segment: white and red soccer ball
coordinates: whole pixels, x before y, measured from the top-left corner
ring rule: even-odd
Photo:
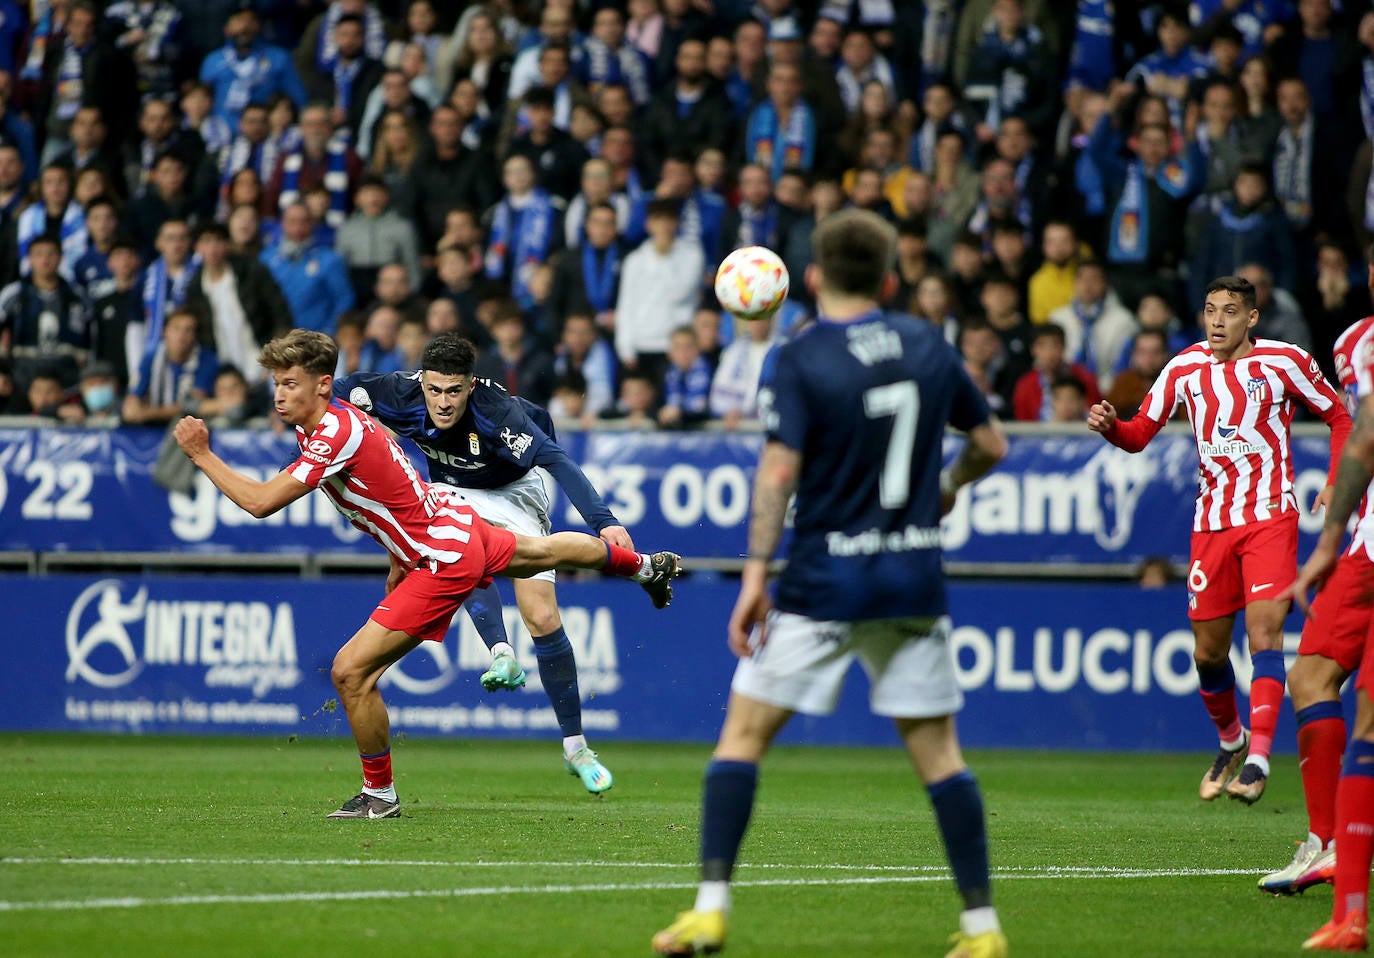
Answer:
[[[739,319],[749,321],[766,320],[773,316],[786,300],[789,288],[789,273],[781,258],[771,250],[761,246],[750,246],[735,250],[722,261],[716,273],[714,288],[717,298],[724,309]]]

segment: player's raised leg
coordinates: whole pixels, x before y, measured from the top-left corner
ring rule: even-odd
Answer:
[[[480,637],[493,656],[492,667],[479,678],[483,688],[488,691],[503,689],[514,690],[526,685],[525,671],[517,661],[504,624],[501,598],[494,584],[474,591],[463,605]]]
[[[565,766],[571,775],[578,776],[589,793],[597,794],[610,790],[614,778],[589,746],[583,733],[581,700],[575,656],[559,615],[554,582],[540,577],[515,580],[516,598],[523,618],[533,640],[542,686],[552,705],[562,735]]]
[[[390,629],[371,619],[336,653],[331,672],[331,678],[349,722],[357,745],[363,770],[363,786],[361,792],[327,817],[338,819],[371,819],[400,817],[400,804],[394,788],[391,763],[389,715],[376,683],[385,670],[418,645],[421,640],[402,631]]]
[[[1231,614],[1217,618],[1191,621],[1195,642],[1194,659],[1200,682],[1200,692],[1204,705],[1218,732],[1219,751],[1201,781],[1199,796],[1209,802],[1220,796],[1231,778],[1239,771],[1245,756],[1249,737],[1239,718],[1235,694],[1235,673],[1229,657],[1235,615]]]
[[[1371,864],[1374,859],[1374,704],[1369,697],[1368,680],[1362,673],[1359,689],[1355,733],[1348,746],[1337,795],[1336,842],[1340,853],[1336,866],[1332,919],[1303,943],[1303,950],[1358,952],[1368,949],[1368,898]],[[1366,655],[1364,664],[1368,668],[1374,656]]]
[[[701,829],[701,880],[693,909],[680,913],[672,924],[652,937],[653,951],[665,955],[713,954],[723,947],[728,928],[728,916],[731,904],[730,880],[752,812],[758,778],[758,766],[774,738],[793,714],[791,710],[759,701],[737,691],[731,693],[720,738],[704,777]]]
[[[514,578],[522,578],[562,566],[598,571],[611,575],[633,579],[641,584],[657,608],[665,608],[672,600],[672,581],[680,572],[680,557],[674,553],[665,551],[646,554],[623,548],[586,534],[574,532],[561,532],[545,537],[514,535],[517,544],[506,566],[493,571]]]

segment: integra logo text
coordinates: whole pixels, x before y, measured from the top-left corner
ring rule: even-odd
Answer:
[[[70,683],[80,681],[102,688],[119,688],[134,680],[146,668],[156,666],[204,666],[206,687],[250,688],[257,698],[276,688],[291,688],[300,682],[292,606],[288,603],[240,602],[150,599],[145,584],[126,600],[124,583],[118,579],[104,579],[86,587],[72,604],[66,627],[68,662],[65,679]]]

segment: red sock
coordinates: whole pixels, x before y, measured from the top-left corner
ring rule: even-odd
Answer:
[[[1234,686],[1218,692],[1200,691],[1205,706],[1209,715],[1217,728],[1221,742],[1236,742],[1243,736],[1243,729],[1238,716]]]
[[[1341,768],[1341,760],[1346,740],[1346,726],[1342,717],[1315,720],[1301,726],[1297,733],[1300,769],[1309,819],[1309,830],[1326,845],[1334,835],[1336,810],[1336,797]]]
[[[1336,803],[1337,815],[1336,834],[1337,848],[1333,920],[1340,922],[1350,910],[1367,911],[1371,861],[1374,850],[1374,776],[1346,774],[1340,778]]]
[[[643,564],[643,556],[637,552],[607,543],[607,561],[604,571],[612,575],[627,577],[632,577],[639,572]]]
[[[375,789],[383,789],[393,784],[393,776],[390,749],[388,748],[382,752],[370,755],[360,753],[363,770],[364,787]]]
[[[1250,693],[1251,709],[1250,714],[1251,730],[1250,755],[1267,759],[1270,753],[1284,694],[1284,683],[1273,678],[1261,677],[1253,679]]]

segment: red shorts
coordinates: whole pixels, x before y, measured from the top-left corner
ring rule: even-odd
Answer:
[[[1209,620],[1234,614],[1252,601],[1273,599],[1296,579],[1298,523],[1296,511],[1279,517],[1215,532],[1193,532],[1187,583],[1189,591],[1189,619]]]
[[[369,618],[385,628],[423,639],[443,642],[453,617],[474,589],[490,586],[492,575],[506,568],[516,549],[516,534],[476,518],[472,526],[474,533],[466,545],[462,559],[456,563],[419,566],[406,575],[399,585],[382,600]]]
[[[1374,611],[1374,564],[1364,552],[1342,555],[1330,577],[1318,593],[1312,605],[1312,614],[1305,623],[1299,648],[1299,655],[1319,655],[1334,661],[1346,672],[1353,672],[1360,664]]]

